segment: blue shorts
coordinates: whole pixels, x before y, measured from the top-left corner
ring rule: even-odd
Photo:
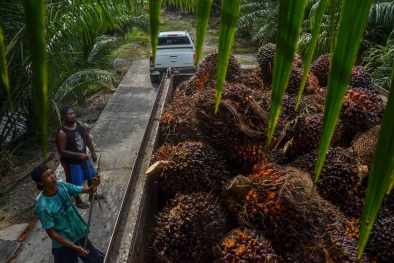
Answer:
[[[72,184],[79,186],[81,186],[84,180],[91,180],[96,176],[96,172],[90,160],[88,160],[87,163],[77,164],[70,164],[69,167],[71,176],[71,180]]]

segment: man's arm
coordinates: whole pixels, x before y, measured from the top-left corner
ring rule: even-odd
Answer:
[[[53,227],[52,228],[46,229],[45,230],[50,238],[60,244],[66,247],[68,247],[75,250],[80,254],[84,256],[88,255],[89,253],[90,252],[84,249],[80,246],[78,246],[72,243],[57,233]]]
[[[86,145],[88,148],[90,150],[93,162],[96,162],[97,160],[97,156],[94,150],[94,147],[92,141],[88,132],[83,122],[82,121],[78,121],[85,130],[86,138]]]
[[[86,161],[88,159],[87,155],[83,153],[79,153],[66,150],[67,144],[66,134],[60,129],[57,133],[56,138],[56,143],[57,149],[60,155],[67,158],[78,158],[82,160],[82,161]]]

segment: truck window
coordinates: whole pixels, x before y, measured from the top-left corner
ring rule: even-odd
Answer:
[[[162,37],[158,39],[158,45],[179,45],[190,44],[189,38],[185,36],[186,37]]]

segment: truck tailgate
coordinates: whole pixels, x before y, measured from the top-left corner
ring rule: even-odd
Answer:
[[[157,49],[155,61],[155,68],[170,68],[168,67],[175,68],[194,67],[194,49],[190,48],[181,49],[177,48],[178,49]]]

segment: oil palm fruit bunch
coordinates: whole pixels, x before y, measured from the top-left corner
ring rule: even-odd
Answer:
[[[218,249],[220,255],[220,262],[227,263],[237,262],[254,263],[260,263],[264,262],[269,263],[274,263],[278,262],[277,257],[278,257],[275,251],[272,247],[270,241],[264,238],[261,234],[256,231],[245,228],[238,228],[231,231],[227,236],[222,239],[221,244]]]
[[[280,252],[278,252],[279,254],[279,262],[284,263],[326,263],[325,259],[325,255],[323,251],[321,249],[317,249],[314,245],[315,244],[310,245],[302,244],[297,244],[293,249],[287,250],[286,249]]]
[[[310,72],[314,74],[317,78],[321,87],[327,87],[328,82],[328,78],[330,70],[330,54],[324,54],[320,56],[314,61],[313,62],[310,67]]]
[[[196,88],[196,78],[194,74],[193,76],[179,84],[176,90],[177,91],[185,92],[186,96],[190,96],[194,95],[197,89]]]
[[[317,237],[322,235],[326,230],[327,224],[336,224],[335,219],[340,218],[338,210],[328,202],[323,200],[316,192],[312,181],[307,174],[301,172],[293,168],[285,168],[268,164],[260,164],[253,167],[254,173],[248,177],[253,181],[253,187],[241,202],[242,207],[239,211],[239,222],[253,227],[264,232],[268,238],[288,248],[293,248],[298,242],[314,242]],[[338,216],[328,216],[338,214]]]
[[[262,69],[258,68],[253,71],[254,72],[243,74],[241,76],[241,82],[243,83],[249,88],[256,90],[264,90],[265,88],[263,81],[261,78],[261,70]]]
[[[166,159],[158,159],[159,154],[154,155],[156,161],[168,161],[168,165],[165,165],[156,182],[160,189],[171,196],[175,195],[177,193],[191,193],[199,191],[209,191],[213,189],[220,190],[222,185],[222,180],[226,180],[230,173],[226,170],[226,162],[209,147],[200,142],[192,142],[188,141],[179,144],[173,147],[172,152]],[[164,146],[167,152],[168,150],[168,146]],[[157,152],[162,152],[160,147]]]
[[[256,56],[257,60],[262,72],[262,76],[263,80],[266,85],[271,85],[274,60],[276,45],[271,43],[266,44],[259,48],[259,50],[257,55]],[[294,54],[294,58],[293,65],[295,67],[302,67],[302,61],[301,57],[297,54]]]
[[[218,112],[214,114],[215,96],[215,91],[212,89],[205,89],[200,91],[194,96],[196,117],[197,117],[198,129],[202,134],[207,142],[227,157],[238,163],[250,163],[257,162],[261,157],[261,144],[267,133],[268,112],[263,109],[256,100],[261,97],[262,91],[256,91],[241,83],[225,83]]]
[[[358,252],[357,243],[357,239],[351,238],[344,233],[336,230],[328,231],[328,237],[327,239],[329,243],[327,246],[327,251],[328,249],[331,258],[330,262],[337,262],[360,263],[366,263],[370,262],[367,257],[363,252],[361,259],[357,259]]]
[[[199,138],[195,119],[196,121],[195,113],[192,102],[191,98],[186,95],[185,91],[176,90],[173,96],[172,103],[166,107],[160,120],[160,130],[164,145],[165,144],[175,145],[182,141],[192,140],[198,140]]]
[[[205,58],[200,64],[198,69],[195,74],[196,90],[200,90],[208,86],[212,82],[216,81],[217,63],[217,53],[212,53]],[[234,55],[231,55],[228,63],[228,67],[226,77],[226,81],[229,82],[237,81],[241,81],[239,78],[241,74],[241,69],[240,64],[237,60]]]
[[[227,225],[223,207],[212,195],[204,193],[194,193],[186,195],[177,194],[174,199],[170,200],[168,205],[157,215],[157,225],[153,230],[154,235],[152,250],[153,262],[175,262],[179,263],[202,262],[213,262],[215,258],[213,247],[221,241],[227,229]]]
[[[362,178],[359,174],[359,166],[356,164],[354,156],[351,151],[337,147],[336,149],[331,147],[328,151],[319,179],[316,185],[320,196],[337,206],[345,215],[358,217],[362,213],[364,202],[365,188],[362,184]],[[297,158],[291,165],[301,170],[307,172],[313,179],[314,175],[314,170],[317,159],[317,149],[312,152],[304,155]]]
[[[380,128],[380,124],[359,135],[354,138],[351,144],[351,146],[356,156],[358,163],[362,165],[366,165],[370,168],[372,164],[374,154],[378,138]]]
[[[384,208],[381,208],[377,218],[374,223],[374,225],[369,238],[366,249],[366,253],[371,256],[374,262],[385,263],[394,262],[394,212],[385,210]]]
[[[286,93],[292,95],[297,95],[299,91],[302,78],[303,74],[303,69],[298,67],[293,67],[290,76],[286,89]],[[306,84],[305,82],[304,94],[313,94],[319,90],[320,89],[318,80],[313,74],[309,73],[308,72]]]
[[[318,147],[320,138],[323,121],[323,114],[316,114],[311,116],[301,117],[297,118],[293,123],[291,123],[289,128],[286,132],[285,141],[287,142],[283,148],[283,152],[288,156],[295,157],[310,152]]]
[[[340,118],[343,122],[346,134],[351,137],[360,132],[363,132],[375,126],[380,124],[381,118],[383,113],[384,107],[382,100],[379,96],[373,93],[367,91],[361,90],[348,90],[345,96],[344,100],[340,114]]]
[[[363,90],[371,92],[374,92],[374,86],[373,80],[369,73],[366,71],[364,67],[360,66],[354,66],[352,69],[351,77],[349,83],[349,88],[353,90],[363,89]]]

